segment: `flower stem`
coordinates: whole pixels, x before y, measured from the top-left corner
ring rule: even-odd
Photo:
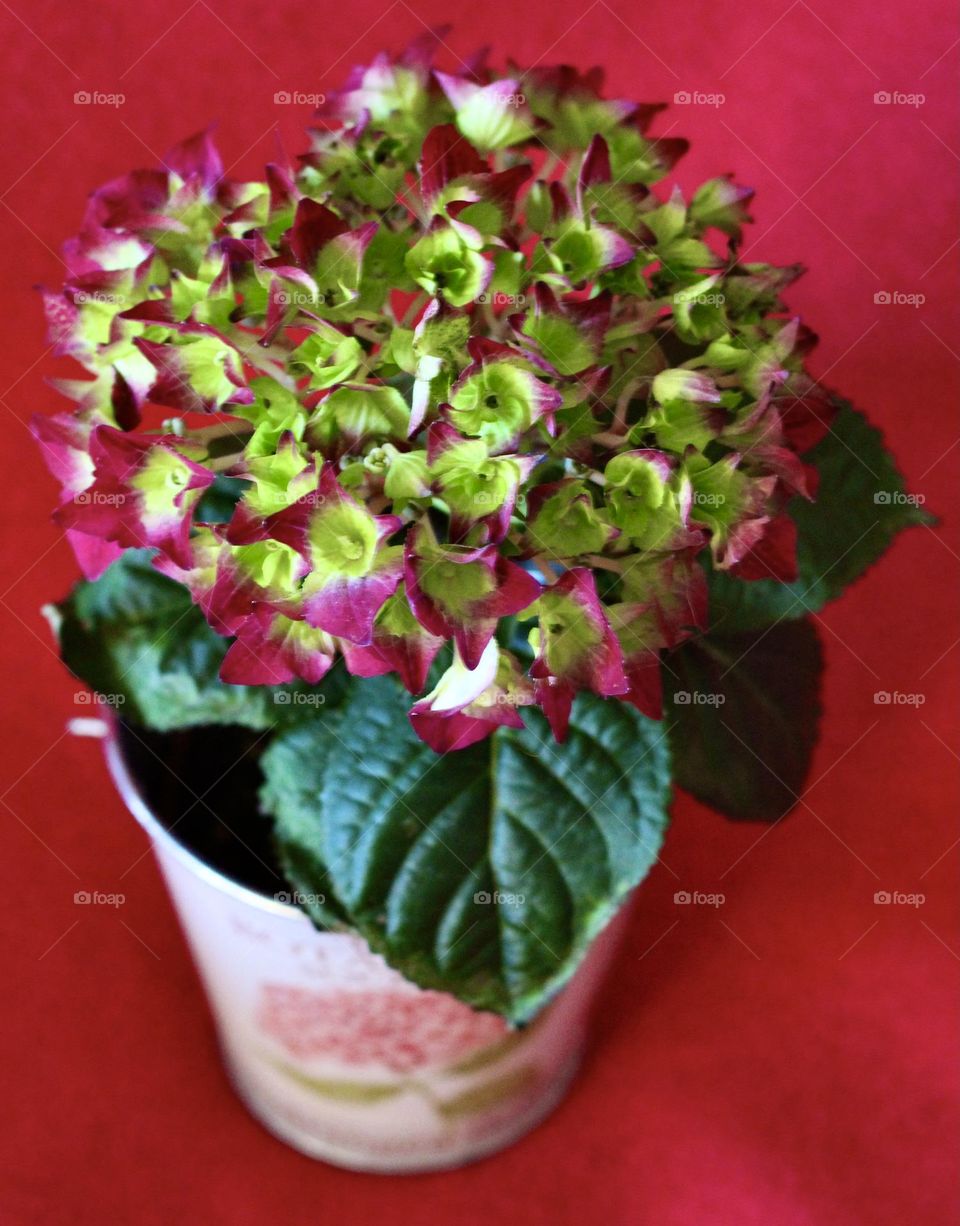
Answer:
[[[600,555],[587,555],[586,560],[593,567],[619,574],[623,573],[624,566],[622,562],[606,558]]]
[[[597,433],[591,436],[591,440],[602,446],[611,449],[616,449],[620,447],[624,441],[625,434],[611,430]]]
[[[225,472],[234,467],[243,457],[243,451],[236,451],[209,459],[204,462],[204,466],[210,471],[218,473]]]
[[[187,437],[206,444],[222,438],[232,437],[240,441],[244,441],[252,435],[254,431],[253,425],[235,419],[229,422],[222,422],[206,427],[189,430]]]

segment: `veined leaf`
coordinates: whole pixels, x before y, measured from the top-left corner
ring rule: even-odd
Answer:
[[[881,433],[850,405],[843,404],[828,434],[804,457],[819,470],[819,487],[813,504],[797,496],[788,508],[798,527],[798,579],[790,585],[767,579],[744,581],[716,571],[710,575],[711,626],[720,633],[762,627],[783,618],[797,618],[818,610],[841,593],[881,557],[899,531],[911,525],[933,522],[916,500],[905,493],[903,480],[883,442]]]
[[[786,620],[766,629],[725,634],[715,633],[689,641],[665,658],[663,677],[666,717],[671,729],[676,783],[704,802],[737,819],[778,820],[792,808],[802,793],[818,731],[821,650],[814,626],[808,620]]]
[[[357,930],[394,966],[422,986],[451,991],[476,1007],[492,1009],[515,1021],[526,1021],[570,978],[591,942],[655,861],[666,825],[670,780],[666,728],[622,703],[581,695],[576,702],[566,743],[557,747],[539,713],[527,713],[526,729],[500,728],[487,742],[438,757],[414,735],[406,716],[408,698],[390,678],[356,684],[340,709],[278,736],[264,756],[265,796],[275,815],[280,848],[317,872],[317,893],[329,883]]]

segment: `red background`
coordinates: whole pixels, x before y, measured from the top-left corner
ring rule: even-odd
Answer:
[[[6,159],[1,185],[6,317],[0,354],[5,413],[2,524],[7,537],[0,622],[4,677],[2,914],[7,961],[4,1018],[4,1223],[246,1223],[300,1219],[357,1223],[613,1223],[857,1226],[954,1220],[959,939],[949,900],[957,885],[957,755],[949,733],[958,677],[956,486],[957,299],[953,209],[958,137],[952,106],[958,54],[945,0],[828,4],[823,0],[647,0],[488,0],[464,11],[441,0],[358,0],[354,4],[13,0],[0,8],[5,70],[0,80]],[[273,103],[276,90],[329,91],[356,59],[393,47],[446,18],[454,19],[449,66],[484,40],[521,61],[603,62],[614,94],[668,100],[678,91],[724,94],[722,105],[676,105],[655,130],[689,135],[695,144],[676,174],[682,185],[729,169],[758,189],[749,256],[810,266],[790,300],[823,338],[812,367],[871,413],[942,526],[905,533],[880,565],[821,618],[827,658],[824,725],[806,802],[776,829],[727,823],[681,795],[661,863],[643,888],[584,1073],[554,1117],[509,1152],[454,1174],[400,1178],[352,1175],[308,1161],[269,1138],[235,1101],[220,1070],[203,1001],[144,839],[110,788],[95,745],[65,737],[66,720],[81,713],[37,609],[65,591],[75,571],[67,548],[47,518],[55,493],[20,422],[57,404],[34,284],[59,282],[58,244],[78,223],[86,191],[217,117],[226,164],[250,174],[272,156],[276,130],[295,152],[308,111]],[[75,907],[76,889],[124,892],[121,910]],[[675,906],[677,889],[723,892],[722,908]],[[925,894],[921,907],[874,905],[876,889]],[[116,109],[74,104],[75,90],[124,93]],[[875,706],[879,689],[924,695],[921,706]],[[923,105],[875,105],[875,90],[925,94]],[[874,304],[880,290],[925,295],[922,306]]]

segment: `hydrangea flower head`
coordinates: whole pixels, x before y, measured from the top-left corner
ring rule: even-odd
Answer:
[[[93,192],[79,234],[66,245],[67,284],[44,297],[53,343],[83,367],[83,377],[59,384],[74,410],[35,425],[46,459],[65,489],[57,515],[90,575],[128,547],[151,547],[157,568],[186,586],[215,631],[232,639],[221,676],[232,684],[317,683],[337,662],[360,678],[393,672],[413,695],[412,725],[440,753],[469,744],[539,704],[559,738],[581,689],[659,713],[658,655],[706,624],[705,562],[744,578],[793,577],[795,536],[784,505],[815,488],[800,455],[827,425],[826,400],[802,369],[809,340],[778,297],[797,271],[741,261],[739,249],[751,192],[719,177],[685,198],[669,177],[686,144],[651,134],[660,106],[604,97],[602,74],[563,67],[495,72],[479,61],[458,75],[436,69],[429,38],[395,59],[381,55],[325,101],[298,166],[272,165],[254,182],[228,180],[209,132],[172,149],[162,170],[136,171]],[[225,476],[238,496],[227,522],[204,516],[205,492]]]

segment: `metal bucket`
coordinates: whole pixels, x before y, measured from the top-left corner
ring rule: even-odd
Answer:
[[[426,1171],[457,1166],[504,1148],[539,1123],[562,1098],[581,1060],[590,1005],[615,943],[619,922],[604,932],[571,982],[529,1027],[513,1030],[495,1014],[475,1011],[447,993],[423,990],[399,975],[357,935],[318,931],[291,898],[266,896],[233,881],[197,857],[167,830],[142,799],[112,728],[104,741],[108,766],[122,798],[149,836],[210,1003],[227,1069],[240,1099],[271,1132],[305,1154],[348,1168],[388,1173]]]

